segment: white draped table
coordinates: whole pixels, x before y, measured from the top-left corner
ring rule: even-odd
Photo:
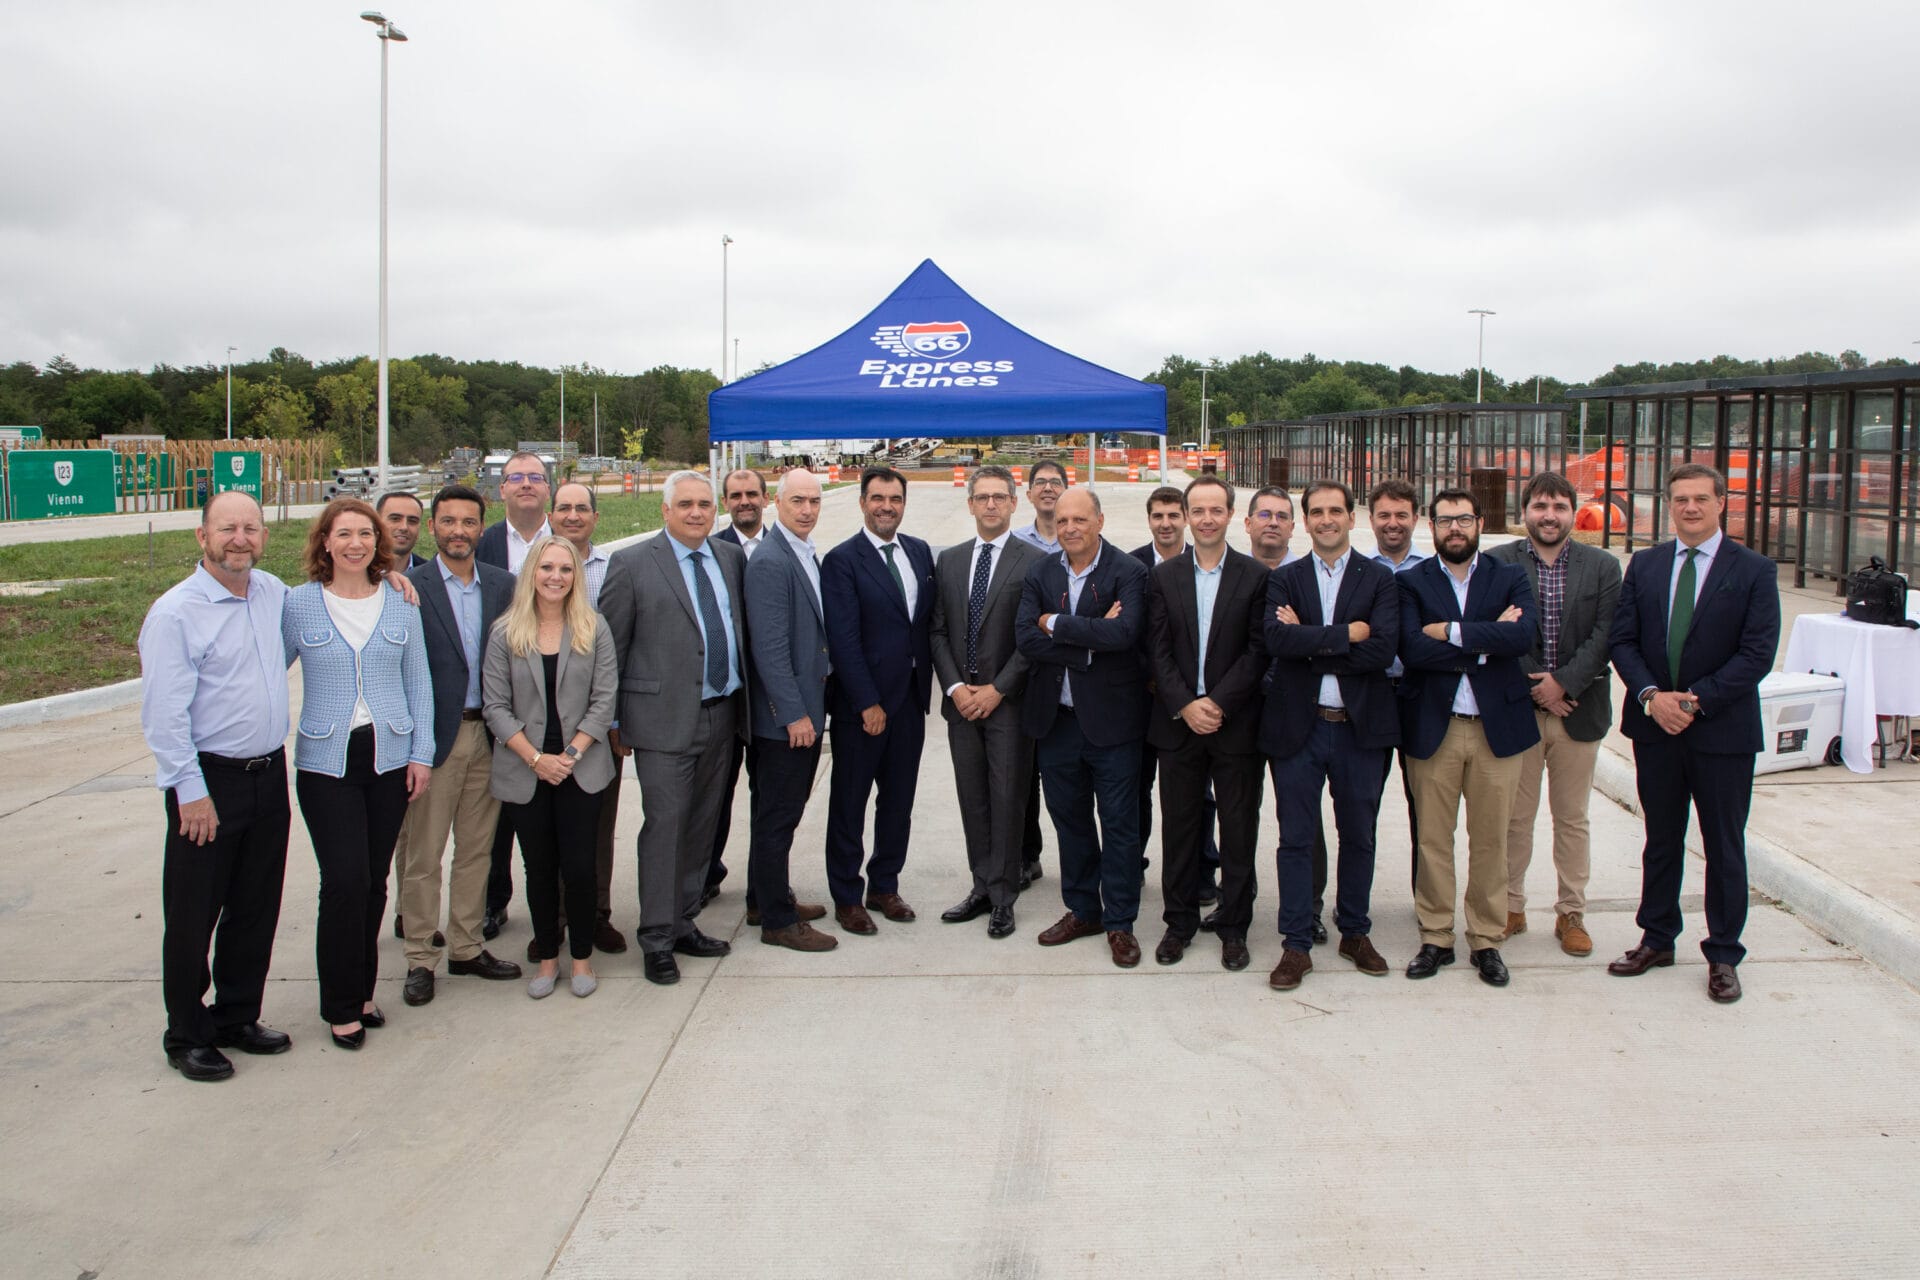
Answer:
[[[1920,716],[1920,630],[1860,622],[1838,614],[1807,614],[1793,621],[1782,670],[1838,675],[1845,684],[1841,731],[1843,761],[1853,772],[1870,773],[1873,769],[1873,751],[1878,738],[1876,716]]]

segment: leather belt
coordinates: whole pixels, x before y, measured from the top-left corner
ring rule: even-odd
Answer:
[[[480,721],[484,719],[484,714],[482,708],[467,708],[462,710],[461,719],[463,722],[474,721]]]
[[[1477,714],[1468,714],[1456,712],[1450,712],[1451,718],[1456,720],[1469,721],[1478,721],[1482,719],[1481,715]]]
[[[1316,714],[1319,719],[1332,723],[1344,723],[1349,722],[1350,716],[1344,708],[1337,708],[1322,706],[1316,706]]]
[[[265,772],[284,760],[284,748],[279,748],[267,755],[253,758],[231,758],[202,752],[197,754],[203,768],[210,767],[253,774]]]

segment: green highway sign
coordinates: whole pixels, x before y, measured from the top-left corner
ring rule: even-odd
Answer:
[[[261,478],[261,454],[256,451],[226,451],[214,453],[212,465],[214,492],[239,491],[247,493],[257,501],[263,501]]]
[[[15,425],[13,426],[0,426],[0,450],[12,448],[25,441],[39,441],[43,439],[43,429],[36,425]]]
[[[115,458],[112,450],[15,450],[8,451],[7,465],[8,514],[12,519],[38,519],[50,517],[111,514],[115,512]]]

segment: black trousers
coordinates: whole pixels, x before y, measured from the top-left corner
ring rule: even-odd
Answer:
[[[405,765],[382,774],[374,772],[375,746],[372,725],[356,728],[350,736],[344,775],[339,779],[306,770],[296,772],[295,789],[320,871],[316,956],[321,1018],[333,1026],[356,1022],[373,996],[377,973],[377,944],[388,898],[388,883],[395,842],[407,808]]]
[[[1679,900],[1686,858],[1684,844],[1690,805],[1698,814],[1705,857],[1705,913],[1709,935],[1700,948],[1709,963],[1739,964],[1746,952],[1740,938],[1748,913],[1748,885],[1744,837],[1751,800],[1754,757],[1750,754],[1716,754],[1693,750],[1682,736],[1634,741],[1636,781],[1647,836],[1643,856],[1643,890],[1636,922],[1643,930],[1642,945],[1658,950],[1672,950],[1683,926]]]
[[[490,914],[502,913],[513,899],[511,871],[514,828],[503,806],[498,818],[491,854],[491,862],[486,894],[486,911]]]
[[[1223,751],[1215,735],[1190,734],[1180,747],[1158,752],[1161,817],[1163,917],[1169,931],[1191,941],[1199,926],[1199,898],[1216,811],[1220,833],[1218,856],[1221,876],[1217,931],[1222,939],[1245,939],[1257,890],[1256,849],[1263,782],[1262,757],[1257,750]],[[1207,804],[1209,785],[1216,804]]]
[[[812,747],[792,748],[783,740],[756,738],[754,743],[758,762],[757,785],[753,788],[749,861],[750,890],[759,905],[763,929],[781,929],[796,923],[798,917],[790,900],[789,860],[792,838],[810,797],[821,752],[821,741],[817,736]]]
[[[746,742],[735,741],[716,827],[711,859],[707,873],[706,886],[709,890],[717,888],[729,873],[723,859],[726,845],[730,836],[731,818],[737,787],[738,778],[744,763],[749,782],[750,812],[752,797],[757,794],[757,739],[750,739]],[[747,905],[754,906],[757,901],[749,884]]]
[[[1325,893],[1329,875],[1329,858],[1324,832],[1324,820],[1317,805],[1314,810],[1315,829],[1311,854],[1312,916],[1317,920],[1323,916]],[[1276,847],[1276,869],[1281,864],[1286,841],[1284,829],[1281,833],[1282,843]],[[1284,902],[1277,904],[1277,926],[1284,930],[1283,920],[1285,913]],[[1276,774],[1276,816],[1283,811]],[[1269,772],[1273,764],[1269,761]]]
[[[277,749],[255,773],[205,753],[199,759],[219,824],[213,841],[197,846],[179,834],[179,802],[173,789],[164,794],[166,822],[163,869],[162,991],[168,1020],[165,1042],[169,1048],[212,1046],[219,1032],[258,1020],[281,901],[291,816],[284,751]],[[216,993],[213,1006],[202,1004],[211,981]]]
[[[859,904],[866,894],[895,894],[908,849],[919,765],[925,740],[926,716],[911,705],[889,719],[880,735],[867,735],[858,714],[836,714],[832,721],[834,764],[830,775],[826,859],[829,886],[835,905]],[[873,798],[873,846],[869,859],[865,839],[869,796]]]
[[[1044,847],[1042,834],[1040,776],[1036,757],[1029,782],[1025,824],[1022,840],[1022,863],[1028,865],[1037,865]]]
[[[525,803],[506,803],[501,808],[518,837],[524,862],[526,899],[534,931],[534,955],[541,959],[558,957],[561,883],[564,876],[568,920],[581,923],[567,931],[571,957],[577,960],[592,956],[594,931],[583,923],[597,919],[596,846],[603,795],[582,791],[570,776],[558,785],[537,781],[533,798]]]

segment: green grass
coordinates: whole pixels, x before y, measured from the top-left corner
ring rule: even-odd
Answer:
[[[140,535],[0,547],[0,582],[74,578],[103,579],[34,597],[0,599],[0,705],[125,680],[139,675],[138,630],[153,600],[192,572],[200,553],[192,530],[153,534],[150,565],[148,536]],[[601,518],[595,540],[612,541],[661,526],[660,505],[656,495],[610,495],[600,498]],[[293,585],[304,580],[301,557],[308,525],[304,520],[269,524],[268,544],[261,566]],[[422,538],[421,554],[431,554],[430,538]]]

